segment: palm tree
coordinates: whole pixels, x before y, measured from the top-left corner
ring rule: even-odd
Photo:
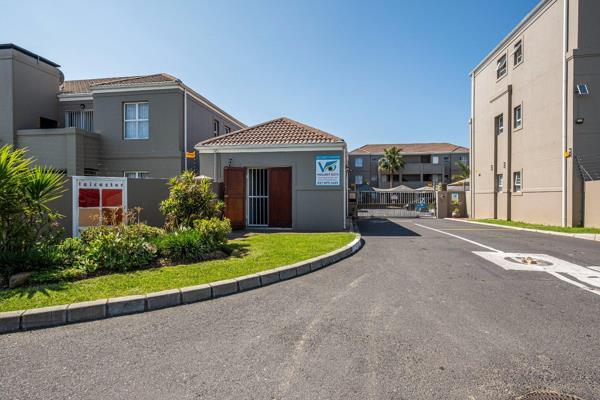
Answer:
[[[469,178],[470,176],[470,169],[469,165],[461,161],[457,161],[456,165],[459,169],[458,173],[453,175],[452,178],[455,181],[463,181]],[[466,182],[463,182],[463,187],[465,183]]]
[[[401,153],[402,149],[396,147],[384,148],[384,156],[379,160],[378,165],[380,171],[388,171],[390,174],[390,188],[394,187],[393,186],[393,176],[395,172],[399,172],[400,169],[404,167],[405,163],[404,157]]]

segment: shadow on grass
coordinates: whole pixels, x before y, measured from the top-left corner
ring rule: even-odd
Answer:
[[[162,265],[158,264],[147,266],[126,272],[120,271],[97,271],[97,273],[88,275],[79,279],[66,279],[58,281],[43,283],[45,282],[35,283],[30,286],[26,286],[12,289],[0,289],[0,302],[17,297],[30,299],[37,295],[51,296],[51,292],[55,292],[68,289],[70,283],[96,278],[101,276],[118,275],[127,275],[155,269],[171,267],[171,265],[167,266]],[[248,243],[230,242],[222,249],[229,255],[224,260],[230,257],[242,258],[248,255],[250,246]],[[183,264],[174,263],[172,266],[177,266],[196,265],[217,260],[216,258],[199,261],[190,262]],[[50,274],[54,271],[44,271],[39,274],[47,273]]]

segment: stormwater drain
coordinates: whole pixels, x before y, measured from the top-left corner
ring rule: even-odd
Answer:
[[[581,398],[571,395],[567,395],[554,392],[550,391],[536,391],[517,398],[517,400],[582,400]]]
[[[517,256],[515,257],[505,257],[505,260],[518,264],[525,265],[545,266],[549,266],[554,265],[550,262],[536,257],[528,256]]]

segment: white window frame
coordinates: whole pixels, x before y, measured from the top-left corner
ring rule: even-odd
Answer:
[[[220,124],[219,120],[215,119],[213,119],[213,134],[215,137],[219,136],[220,130]]]
[[[231,132],[231,128],[229,126],[225,125],[224,128],[224,133],[227,134]]]
[[[432,164],[437,164],[435,165],[439,164],[439,156],[434,156],[436,155],[432,156],[431,161],[432,159]]]
[[[150,135],[149,116],[150,112],[149,107],[149,102],[145,101],[138,102],[127,102],[123,103],[123,136],[124,140],[148,140]],[[148,118],[144,119],[139,118],[139,104],[148,104]],[[136,122],[136,128],[135,137],[127,137],[127,122]],[[139,136],[139,122],[148,122],[148,132],[147,136],[143,137]],[[136,119],[127,119],[127,114],[126,109],[128,105],[135,105],[135,109]]]
[[[518,193],[522,192],[522,176],[521,171],[517,171],[513,173],[513,192]]]
[[[498,192],[502,192],[504,188],[504,182],[503,178],[504,178],[503,174],[497,174],[496,177],[496,191]]]
[[[496,135],[500,135],[500,134],[504,133],[504,115],[503,113],[498,115],[494,118],[494,125]]]
[[[359,157],[357,158],[355,158],[355,168],[363,168],[364,162],[363,163],[363,158]]]
[[[138,179],[145,179],[149,177],[149,172],[147,171],[123,171],[123,177],[127,178]],[[136,176],[127,176],[131,174],[133,174]],[[145,176],[142,175],[145,174]]]
[[[507,64],[508,59],[506,54],[503,54],[497,61],[496,69],[497,79],[500,79],[507,75],[508,71]]]
[[[523,49],[523,42],[524,41],[520,40],[514,45],[513,52],[513,56],[514,66],[516,66],[522,63],[524,58]]]
[[[514,125],[514,129],[521,129],[523,126],[523,109],[522,105],[517,105],[514,109],[513,113]],[[519,114],[518,119],[517,117],[517,113]]]
[[[363,176],[361,175],[356,175],[355,178],[355,184],[358,185],[362,185],[364,181]]]
[[[467,162],[467,156],[462,155],[460,156],[459,157],[459,161],[463,162],[463,163]]]

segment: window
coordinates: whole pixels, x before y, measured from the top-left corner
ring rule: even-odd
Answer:
[[[421,163],[423,163],[428,164],[432,162],[432,158],[431,155],[425,155],[421,156]]]
[[[142,179],[147,178],[149,177],[149,173],[146,171],[124,171],[123,174],[123,176],[127,178]]]
[[[67,111],[65,114],[65,127],[74,127],[86,130],[89,132],[93,132],[93,110],[83,110],[81,111]]]
[[[496,135],[499,135],[503,133],[504,129],[504,121],[503,114],[501,114],[497,116],[496,115],[494,124],[495,126],[495,131]]]
[[[503,190],[503,174],[497,174],[496,177],[496,191],[498,192],[502,192]]]
[[[355,184],[358,185],[362,185],[363,183],[363,176],[361,175],[356,175],[355,178]]]
[[[227,134],[231,132],[231,128],[228,126],[224,126],[224,133]]]
[[[513,177],[513,192],[521,192],[522,190],[521,173],[520,171],[518,172],[514,172]]]
[[[219,135],[220,128],[220,124],[218,120],[214,119],[216,120],[213,120],[213,133],[215,137]]]
[[[466,155],[462,155],[460,156],[459,157],[459,161],[465,163],[467,162],[467,157]]]
[[[432,164],[439,164],[439,156],[432,156]]]
[[[522,106],[520,105],[514,108],[514,128],[517,129],[521,128],[522,126]]]
[[[507,71],[507,57],[505,53],[497,62],[497,66],[496,70],[497,74],[497,79],[499,79],[506,75]]]
[[[355,167],[358,168],[362,168],[363,166],[363,159],[361,158],[356,158],[355,161]]]
[[[523,61],[523,50],[522,41],[518,41],[514,46],[514,51],[513,55],[514,59],[514,64],[515,66],[519,64]]]
[[[124,128],[125,132],[124,137],[126,139],[148,139],[149,135],[149,107],[148,102],[139,102],[135,103],[124,103]]]
[[[371,181],[373,182],[377,182],[378,180],[378,179],[377,175],[373,175],[372,177],[371,175]]]

